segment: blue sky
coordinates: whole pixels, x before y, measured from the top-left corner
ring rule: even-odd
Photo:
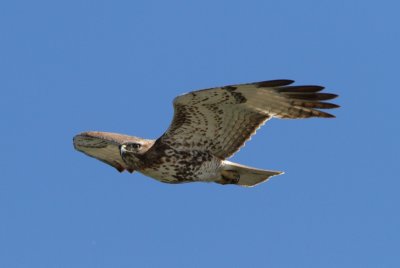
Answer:
[[[400,267],[399,164],[398,76],[399,72],[400,22],[398,16],[399,4],[395,1],[137,1],[3,1],[0,5],[0,147],[0,267],[318,267]],[[187,91],[215,86],[280,78],[293,79],[299,84],[315,84],[327,86],[327,91],[341,95],[336,102],[343,107],[335,111],[336,120],[272,120],[231,160],[260,168],[283,170],[287,173],[252,189],[212,184],[166,185],[138,174],[119,173],[110,167],[74,151],[71,138],[77,133],[89,130],[120,132],[148,138],[157,138],[167,128],[172,117],[172,98]]]

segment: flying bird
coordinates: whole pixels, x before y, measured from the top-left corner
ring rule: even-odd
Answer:
[[[295,119],[315,117],[330,118],[335,116],[320,110],[340,107],[324,100],[336,99],[337,95],[328,93],[320,93],[325,87],[311,85],[297,86],[292,86],[293,80],[272,80],[252,83],[233,85],[193,91],[179,96],[174,99],[174,114],[172,122],[167,131],[156,140],[147,139],[115,133],[93,131],[80,133],[73,138],[73,142],[75,149],[112,166],[121,172],[125,170],[132,173],[136,171],[162,182],[175,184],[189,182],[213,182],[221,184],[232,184],[244,186],[253,186],[268,180],[270,177],[284,173],[280,171],[258,169],[231,162],[227,160],[245,144],[261,125],[272,118],[282,118]]]

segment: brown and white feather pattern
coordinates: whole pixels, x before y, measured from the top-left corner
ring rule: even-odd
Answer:
[[[275,80],[262,82],[227,86],[196,91],[177,97],[174,101],[174,118],[168,130],[156,141],[121,134],[105,132],[85,132],[74,136],[74,145],[77,150],[106,163],[121,171],[127,170],[130,172],[137,171],[163,182],[172,183],[180,183],[197,181],[214,182],[221,184],[234,184],[244,186],[253,186],[265,181],[274,176],[283,174],[279,171],[258,169],[242,165],[225,160],[239,149],[255,132],[262,124],[272,117],[283,118],[334,117],[329,114],[320,110],[339,107],[337,105],[325,102],[336,97],[336,95],[327,93],[320,93],[324,87],[316,86],[290,86],[294,82],[290,80]]]
[[[317,109],[326,109],[339,107],[337,105],[320,101],[334,99],[337,95],[326,93],[318,93],[324,88],[319,86],[288,86],[294,82],[290,80],[275,80],[246,84],[241,84],[195,91],[179,96],[174,101],[174,117],[170,127],[162,137],[161,141],[175,148],[183,150],[205,150],[222,159],[226,158],[234,154],[255,132],[262,124],[272,117],[285,118],[335,117]]]

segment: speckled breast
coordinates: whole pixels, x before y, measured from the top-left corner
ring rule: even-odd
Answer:
[[[221,160],[207,152],[194,150],[192,151],[180,151],[170,148],[164,151],[164,155],[158,160],[156,165],[152,165],[140,170],[143,174],[154,178],[160,181],[168,183],[180,183],[198,181],[215,181],[219,176],[219,169],[221,165]]]

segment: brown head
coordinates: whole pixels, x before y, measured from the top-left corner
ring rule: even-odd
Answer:
[[[73,139],[74,148],[79,151],[89,156],[97,159],[116,168],[120,172],[126,170],[132,173],[135,169],[134,166],[126,164],[121,156],[120,150],[123,144],[132,150],[135,146],[140,146],[138,152],[146,151],[154,144],[154,140],[149,140],[127,135],[115,133],[91,131],[81,133],[75,136]]]

